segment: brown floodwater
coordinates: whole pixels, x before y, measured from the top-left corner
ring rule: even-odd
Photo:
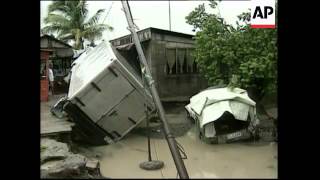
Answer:
[[[242,142],[226,144],[207,144],[201,141],[196,137],[195,128],[193,127],[183,136],[175,138],[183,147],[188,156],[184,161],[190,178],[277,178],[278,174],[277,157],[277,143],[269,142]],[[164,161],[165,166],[160,170],[150,171],[139,169],[139,163],[147,160],[147,138],[141,135],[134,133],[130,133],[122,140],[114,144],[104,146],[92,147],[87,150],[91,153],[99,155],[101,173],[106,177],[115,178],[177,178],[177,172],[166,141],[165,139],[151,138],[152,159]]]

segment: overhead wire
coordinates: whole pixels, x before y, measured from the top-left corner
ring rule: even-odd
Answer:
[[[102,22],[103,24],[107,18],[109,17],[111,16],[109,16],[111,11],[114,6],[113,7],[114,3],[115,2],[112,2],[109,8],[107,13]],[[111,40],[110,33],[113,37],[114,33],[113,31],[110,31],[104,35],[107,37],[105,38],[108,42],[109,41]]]
[[[102,22],[102,25],[108,16],[112,8],[114,2],[112,2],[107,13]]]

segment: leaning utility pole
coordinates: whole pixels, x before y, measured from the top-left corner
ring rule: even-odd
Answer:
[[[169,29],[171,32],[171,11],[170,0],[169,1]]]
[[[121,0],[124,12],[125,12],[126,18],[129,26],[128,28],[131,32],[132,36],[141,64],[143,64],[143,75],[146,76],[142,78],[146,78],[146,83],[149,87],[161,121],[162,121],[165,137],[167,141],[170,150],[177,170],[180,178],[185,179],[189,179],[189,177],[183,161],[181,157],[181,155],[176,143],[175,139],[173,135],[170,131],[168,124],[165,117],[165,113],[159,97],[154,83],[154,80],[152,79],[151,72],[148,65],[139,40],[135,27],[129,5],[127,0]]]

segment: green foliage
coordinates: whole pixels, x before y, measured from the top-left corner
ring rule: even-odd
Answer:
[[[46,146],[42,146],[41,144],[40,151],[43,152],[48,148]]]
[[[105,9],[99,9],[93,16],[89,18],[88,16],[87,1],[77,0],[79,1],[55,1],[48,6],[48,14],[44,21],[48,25],[42,29],[42,33],[57,33],[57,38],[63,41],[68,42],[70,39],[75,41],[74,49],[83,49],[83,43],[85,39],[93,43],[97,39],[102,37],[102,33],[106,30],[113,30],[113,28],[106,24],[101,24],[98,22],[101,16]]]
[[[254,29],[250,28],[250,13],[246,12],[238,16],[239,20],[235,28],[225,22],[224,19],[214,14],[206,13],[204,3],[189,14],[186,18],[187,22],[194,27],[194,30],[198,30],[195,37],[195,49],[194,56],[198,64],[201,73],[203,73],[210,85],[221,85],[219,84],[229,85],[230,87],[253,88],[259,89],[262,94],[275,92],[277,83],[277,29]],[[210,7],[214,9],[217,5],[217,1],[210,1]]]

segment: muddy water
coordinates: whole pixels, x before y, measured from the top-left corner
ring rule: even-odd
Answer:
[[[176,138],[179,143],[183,146],[187,154],[187,159],[184,161],[189,174],[190,178],[277,178],[277,144],[268,142],[259,142],[223,144],[216,145],[212,144],[207,144],[197,139],[195,134],[195,130],[193,127],[183,136]],[[177,174],[167,143],[164,139],[152,139],[151,143],[152,149],[152,158],[159,160],[164,161],[165,165],[164,169],[153,171],[147,171],[139,168],[139,164],[147,159],[147,138],[137,134],[130,133],[121,141],[115,144],[104,146],[90,148],[91,153],[95,153],[99,154],[101,172],[104,176],[112,178],[175,178]]]

